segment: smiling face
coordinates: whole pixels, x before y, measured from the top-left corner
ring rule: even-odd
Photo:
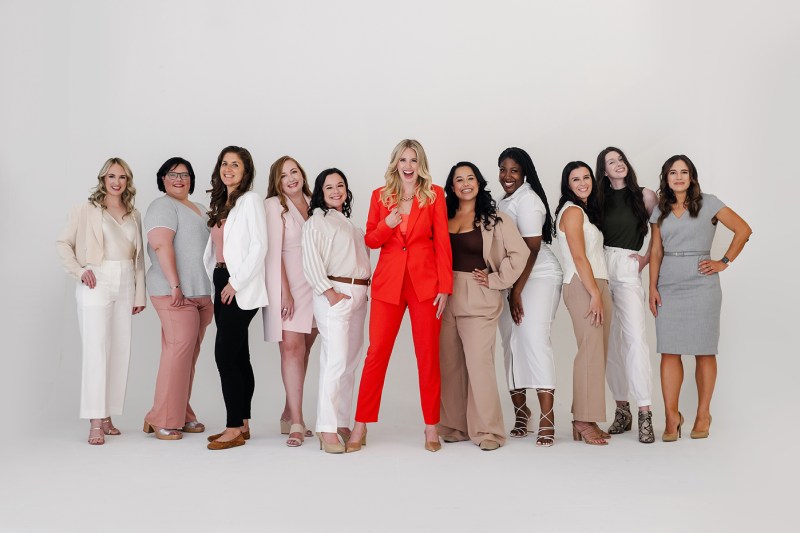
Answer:
[[[123,168],[120,164],[114,163],[108,170],[104,178],[104,185],[107,196],[121,196],[127,188],[128,182],[128,177]]]
[[[610,151],[605,156],[605,174],[612,180],[624,180],[628,174],[628,167],[622,155],[615,151]]]
[[[416,152],[411,148],[405,148],[401,153],[396,168],[401,180],[404,185],[416,185],[418,177],[418,157]]]
[[[580,167],[571,171],[568,177],[568,184],[569,188],[582,202],[586,203],[592,191],[593,182],[590,170],[585,167]]]
[[[472,168],[468,166],[460,166],[456,168],[453,178],[453,190],[456,197],[461,201],[470,201],[475,199],[479,193],[480,187],[479,182]]]
[[[499,168],[499,181],[506,195],[512,195],[524,182],[524,176],[521,165],[519,164],[513,159],[509,157],[502,161]]]
[[[296,162],[292,160],[288,160],[283,163],[280,176],[280,184],[283,194],[292,199],[303,192],[303,176]]]
[[[691,184],[691,173],[687,164],[681,160],[677,160],[671,167],[667,174],[667,180],[669,188],[676,193],[686,193]]]
[[[220,179],[227,188],[229,193],[236,189],[242,181],[244,174],[244,164],[240,156],[234,152],[229,152],[224,154],[220,166]]]
[[[322,188],[324,201],[327,207],[341,212],[344,204],[347,198],[347,189],[343,178],[339,173],[334,173],[327,176]]]
[[[182,201],[188,198],[191,181],[186,165],[181,163],[170,169],[166,175],[162,178],[167,195]]]

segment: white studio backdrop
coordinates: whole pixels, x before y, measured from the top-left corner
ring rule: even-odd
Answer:
[[[198,178],[193,199],[207,205],[210,174],[220,149],[232,143],[249,148],[257,164],[255,190],[264,195],[270,163],[285,153],[297,158],[312,180],[321,169],[336,165],[346,173],[355,196],[354,221],[365,224],[369,191],[381,185],[391,149],[402,137],[418,138],[426,149],[436,183],[442,185],[451,165],[463,159],[477,163],[497,196],[497,155],[507,146],[521,146],[532,155],[553,211],[558,203],[560,172],[566,162],[580,158],[593,166],[598,151],[611,144],[625,149],[644,186],[657,189],[660,164],[674,153],[687,153],[697,165],[703,190],[716,194],[750,223],[755,233],[739,259],[722,275],[723,303],[718,385],[713,405],[714,419],[752,429],[780,419],[798,367],[793,339],[797,237],[788,233],[798,190],[794,159],[800,80],[796,61],[798,6],[792,3],[668,2],[409,1],[401,3],[345,2],[82,1],[1,1],[0,6],[0,184],[4,205],[1,222],[4,292],[0,386],[1,413],[12,425],[77,423],[80,371],[80,349],[72,281],[64,275],[53,245],[70,206],[85,200],[103,161],[120,155],[132,166],[141,214],[156,196],[155,171],[171,155],[191,160]],[[134,342],[125,415],[116,420],[132,429],[151,405],[160,348],[160,323],[151,306],[134,320]],[[421,429],[413,350],[407,322],[398,337],[384,395],[382,421]],[[283,404],[277,346],[264,344],[259,315],[251,326],[251,351],[257,378],[253,423],[274,429]],[[201,353],[193,397],[195,409],[211,429],[223,425],[224,412],[213,355],[213,324]],[[557,413],[561,429],[568,418],[575,343],[568,315],[562,304],[553,331],[558,370]],[[314,426],[317,368],[315,347],[306,387],[306,421]],[[685,413],[694,411],[693,360],[686,358]],[[653,354],[657,429],[663,426],[657,354]],[[722,256],[732,234],[720,227],[712,255]],[[503,397],[507,426],[513,419],[508,398]],[[649,321],[650,342],[655,349],[654,324]]]

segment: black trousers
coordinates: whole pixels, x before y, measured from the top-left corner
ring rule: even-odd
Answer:
[[[220,376],[223,396],[227,413],[226,428],[242,427],[244,419],[251,419],[251,403],[255,387],[255,380],[250,360],[248,336],[249,325],[258,309],[243,310],[239,307],[235,297],[228,305],[221,302],[221,291],[227,284],[230,275],[227,269],[216,268],[212,274],[215,288],[214,309],[214,316],[217,329],[215,344],[215,359]]]

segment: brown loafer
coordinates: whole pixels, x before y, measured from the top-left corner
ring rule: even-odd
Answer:
[[[244,445],[246,442],[241,434],[229,441],[221,442],[217,440],[211,442],[206,446],[210,450],[222,450],[240,446]]]
[[[213,442],[217,440],[223,433],[219,433],[217,434],[211,435],[207,437],[208,442]],[[241,436],[242,436],[244,440],[249,440],[251,436],[249,431],[250,430],[241,432]]]

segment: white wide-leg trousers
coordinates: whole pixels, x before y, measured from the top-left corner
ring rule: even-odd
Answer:
[[[77,312],[82,342],[82,376],[80,417],[84,419],[101,418],[122,414],[127,382],[131,345],[132,310],[134,303],[134,262],[130,261],[104,261],[100,266],[90,266],[97,280],[96,286],[91,289],[78,281],[76,289]]]
[[[359,362],[364,343],[364,331],[367,308],[367,286],[348,284],[332,281],[336,291],[347,295],[352,298],[342,300],[331,308],[325,295],[314,295],[314,314],[321,340],[318,402],[315,431],[336,433],[338,427],[350,427],[355,377],[355,372]]]
[[[631,256],[635,251],[620,248],[604,247],[609,277],[609,286],[613,304],[613,314],[609,338],[606,379],[615,401],[628,401],[630,394],[638,407],[651,405],[652,385],[650,351],[646,340],[645,325],[646,301],[637,260]]]

